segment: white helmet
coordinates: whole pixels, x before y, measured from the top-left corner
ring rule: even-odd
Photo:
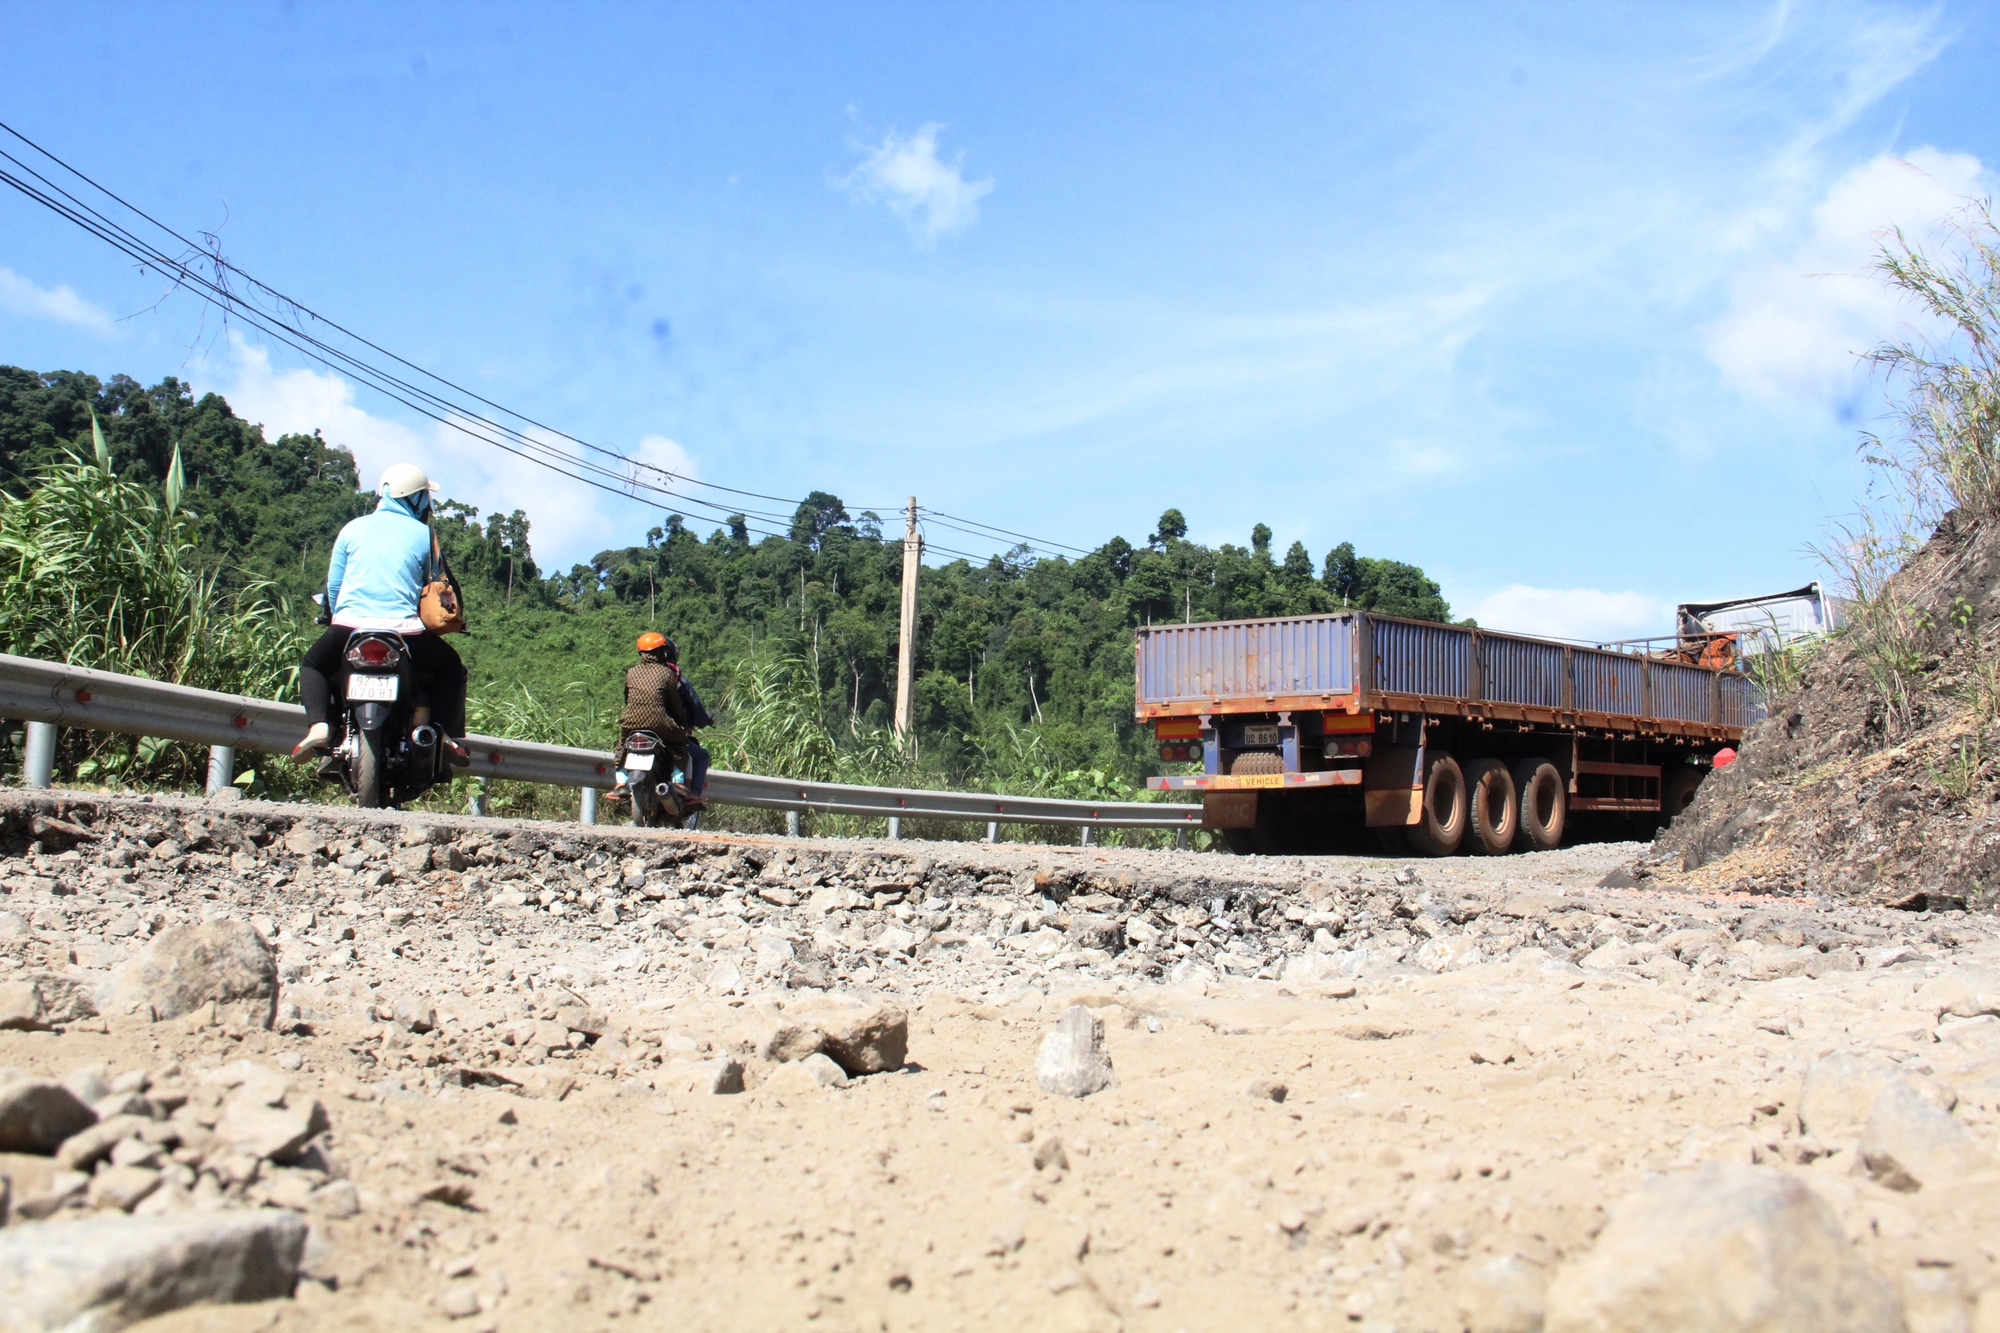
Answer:
[[[405,498],[420,492],[435,492],[438,488],[422,469],[412,464],[398,463],[388,468],[381,477],[377,488],[378,494],[391,498]]]

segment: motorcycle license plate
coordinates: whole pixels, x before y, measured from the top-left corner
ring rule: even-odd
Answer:
[[[346,696],[349,701],[384,702],[394,702],[399,696],[400,677],[396,675],[368,675],[354,674],[349,677],[346,689]]]
[[[650,771],[653,767],[655,755],[649,753],[645,754],[628,754],[625,767],[630,771]]]
[[[1252,725],[1244,727],[1244,745],[1249,746],[1275,746],[1279,744],[1279,728],[1274,725],[1265,726]]]

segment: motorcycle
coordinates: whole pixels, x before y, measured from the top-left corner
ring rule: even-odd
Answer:
[[[656,732],[639,728],[624,734],[625,765],[633,806],[633,823],[641,827],[689,827],[704,802],[687,788],[685,748],[668,746]]]
[[[438,728],[428,721],[429,701],[411,661],[408,645],[399,633],[383,631],[356,631],[342,654],[347,668],[337,683],[339,700],[322,775],[340,780],[361,808],[397,807],[451,777],[449,759]]]

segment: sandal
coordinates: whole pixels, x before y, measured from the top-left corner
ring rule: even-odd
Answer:
[[[308,730],[307,734],[291,752],[291,757],[295,760],[303,760],[309,753],[326,748],[330,736],[330,726],[325,723],[314,723]]]

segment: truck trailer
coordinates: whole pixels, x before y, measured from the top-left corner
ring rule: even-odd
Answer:
[[[1765,711],[1759,687],[1735,665],[1733,634],[1686,635],[1664,650],[1587,646],[1356,610],[1309,616],[1148,626],[1137,630],[1135,717],[1152,728],[1162,762],[1201,764],[1201,773],[1150,777],[1150,789],[1202,792],[1204,825],[1238,853],[1362,849],[1371,838],[1386,850],[1434,856],[1550,849],[1560,844],[1573,814],[1654,824],[1683,810],[1714,763]]]

